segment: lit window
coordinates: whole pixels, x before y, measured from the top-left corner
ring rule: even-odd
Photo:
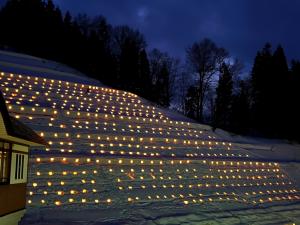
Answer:
[[[0,183],[5,183],[9,181],[10,167],[9,169],[10,161],[10,157],[11,145],[8,143],[0,142]]]

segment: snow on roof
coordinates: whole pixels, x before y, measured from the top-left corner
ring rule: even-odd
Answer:
[[[7,135],[11,136],[11,137],[16,138],[15,141],[20,141],[24,144],[35,145],[47,145],[47,143],[31,129],[27,126],[26,126],[15,118],[10,116],[7,110],[6,106],[5,101],[2,95],[2,93],[0,90],[0,109],[1,119],[3,119],[3,121]],[[2,138],[8,139],[10,137],[1,137]]]

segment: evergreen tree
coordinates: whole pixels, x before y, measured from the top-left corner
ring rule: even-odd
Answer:
[[[109,25],[104,17],[100,16],[91,21],[91,25],[92,31],[95,36],[93,42],[93,38],[89,44],[90,48],[89,52],[93,53],[90,61],[92,62],[95,69],[94,74],[95,78],[99,80],[103,80],[105,82],[110,79],[114,78],[114,73],[112,65],[113,63],[110,47],[110,44],[112,36],[112,30],[111,25]],[[90,39],[92,36],[90,34]]]
[[[276,137],[282,137],[286,136],[287,128],[286,118],[288,117],[287,113],[288,91],[288,67],[283,48],[279,46],[272,55],[270,44],[266,44],[262,51],[259,52],[255,60],[252,72],[252,120],[255,130],[261,134]]]
[[[300,108],[298,104],[300,100],[300,61],[297,61],[293,60],[291,64],[291,69],[289,78],[288,83],[289,90],[288,92],[288,96],[287,100],[288,106],[286,109],[287,119],[287,124],[288,126],[287,131],[288,137],[289,137],[300,142],[300,135],[298,129],[299,131],[300,123]]]
[[[66,58],[67,52],[64,52],[60,54],[58,54],[58,50],[60,49],[64,49],[64,39],[62,39],[63,30],[64,28],[63,21],[63,17],[61,12],[59,8],[55,6],[52,0],[48,0],[45,6],[44,22],[46,23],[42,24],[41,24],[44,34],[38,34],[41,35],[43,39],[46,43],[42,43],[41,42],[40,47],[42,50],[41,54],[43,54],[43,57],[63,62],[64,58]],[[37,31],[34,32],[37,33]]]
[[[134,84],[136,80],[138,77],[139,51],[139,50],[133,41],[129,39],[126,39],[121,49],[120,64],[120,79],[124,89],[130,91],[135,92]]]
[[[226,129],[230,129],[230,120],[232,101],[232,94],[233,86],[232,75],[228,67],[225,63],[223,63],[220,70],[220,74],[218,84],[216,91],[215,112],[214,118],[214,122],[215,126],[221,128]]]
[[[141,51],[139,57],[139,76],[137,81],[136,82],[137,89],[137,93],[144,97],[148,99],[150,99],[152,94],[151,91],[152,86],[152,82],[150,74],[150,66],[146,50],[145,49]]]
[[[114,28],[113,34],[115,53],[119,63],[119,67],[118,78],[120,82],[120,88],[122,88],[129,91],[136,92],[138,88],[135,84],[139,77],[139,71],[140,55],[141,51],[145,49],[146,43],[144,36],[137,30],[132,29],[127,26],[119,26]]]
[[[272,67],[272,79],[270,83],[269,82],[270,88],[270,96],[269,100],[271,106],[269,112],[270,112],[269,117],[270,121],[269,125],[271,130],[274,132],[270,135],[277,137],[287,137],[287,128],[288,130],[287,122],[287,118],[289,115],[287,110],[288,106],[288,91],[289,93],[288,81],[289,71],[287,61],[284,52],[283,48],[279,45],[275,51],[272,58],[273,62]]]
[[[249,132],[250,122],[250,113],[249,92],[249,88],[246,81],[240,81],[239,84],[239,88],[237,93],[233,95],[232,104],[232,108],[230,120],[230,129],[234,132],[240,134],[246,134]]]
[[[251,74],[252,96],[251,115],[251,119],[253,128],[262,134],[265,134],[270,132],[269,126],[270,124],[269,116],[270,112],[270,102],[269,100],[271,96],[270,85],[272,81],[272,73],[271,75],[272,67],[272,58],[271,45],[267,43],[261,52],[258,52],[255,59]]]

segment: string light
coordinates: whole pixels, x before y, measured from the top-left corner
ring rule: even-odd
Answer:
[[[160,110],[152,106],[134,94],[113,89],[43,78],[2,73],[0,77],[2,90],[11,114],[26,124],[38,127],[38,133],[47,140],[50,146],[43,150],[39,149],[32,149],[31,165],[34,165],[30,174],[31,181],[28,192],[30,199],[26,202],[31,205],[47,205],[62,206],[70,204],[117,204],[121,201],[136,204],[148,201],[178,200],[185,205],[225,201],[234,201],[249,204],[263,204],[267,202],[299,200],[299,193],[278,163],[257,161],[253,155],[244,151],[233,143],[225,141],[215,136],[208,130],[198,125],[180,121],[173,121]],[[113,192],[104,193],[100,191],[107,180]],[[235,193],[228,193],[228,189],[234,189]]]

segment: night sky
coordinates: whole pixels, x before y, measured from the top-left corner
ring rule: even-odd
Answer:
[[[53,0],[63,11],[70,10],[73,14],[80,13],[85,13],[91,16],[102,15],[106,17],[109,23],[116,25],[121,25],[126,24],[132,27],[137,28],[145,35],[149,49],[156,47],[184,60],[185,49],[196,40],[200,40],[206,37],[210,38],[219,45],[225,48],[230,52],[232,56],[237,57],[242,60],[249,71],[257,50],[262,48],[266,41],[270,41],[275,48],[280,42],[285,50],[289,60],[294,58],[300,59],[300,0],[188,0],[89,0],[85,1],[81,0]]]

